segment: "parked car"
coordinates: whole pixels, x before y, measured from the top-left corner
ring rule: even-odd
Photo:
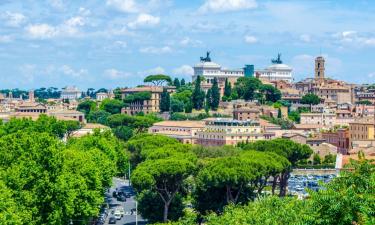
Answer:
[[[125,214],[124,208],[122,207],[118,207],[116,210],[120,212],[121,216],[124,216]]]
[[[117,219],[115,220],[120,220],[122,218],[121,214],[117,209],[114,214],[114,217]]]
[[[109,224],[116,224],[117,220],[115,217],[110,217],[109,220]]]
[[[126,201],[126,197],[123,195],[118,195],[117,198],[118,202],[119,201],[125,202]]]

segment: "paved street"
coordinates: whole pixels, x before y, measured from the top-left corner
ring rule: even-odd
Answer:
[[[116,224],[125,225],[135,225],[136,223],[136,217],[135,213],[136,203],[134,198],[135,198],[133,190],[128,184],[128,180],[118,179],[120,178],[114,178],[113,183],[114,184],[109,193],[106,193],[107,201],[109,205],[110,209],[110,213],[107,218],[106,221],[105,225],[109,224],[108,223],[109,218],[112,216],[111,212],[115,210],[116,207],[123,207],[125,212],[125,216],[120,220],[117,220]],[[122,191],[131,195],[131,197],[126,199],[126,202],[121,202],[116,200],[118,199],[112,197],[112,193],[116,190],[116,187],[118,191]],[[142,216],[138,216],[138,225],[143,225],[147,223],[140,217]],[[134,211],[133,215],[131,212],[132,208]]]

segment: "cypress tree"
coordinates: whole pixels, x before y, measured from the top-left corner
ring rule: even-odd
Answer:
[[[217,110],[220,102],[220,91],[218,85],[217,79],[215,77],[213,83],[213,84],[211,88],[211,100],[210,105],[212,110]]]
[[[180,84],[180,86],[184,86],[186,83],[184,78],[182,78]]]
[[[163,112],[169,111],[170,107],[170,94],[168,93],[166,88],[164,88],[162,93],[161,96],[160,107],[160,111]]]
[[[181,84],[180,86],[180,82],[178,78],[175,78],[173,83],[176,88],[176,89],[180,88]]]
[[[232,90],[231,85],[231,84],[228,80],[228,78],[226,78],[225,83],[224,92],[224,96],[226,97],[230,97],[231,95]]]
[[[278,113],[277,118],[282,118],[282,115],[281,108],[278,108]]]
[[[204,105],[205,95],[204,91],[201,88],[201,78],[199,75],[195,81],[195,87],[193,91],[192,96],[193,108],[197,110],[201,110],[202,109]]]

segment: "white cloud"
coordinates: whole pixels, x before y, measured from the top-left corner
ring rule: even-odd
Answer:
[[[62,0],[48,0],[48,3],[54,8],[60,10],[64,9],[64,4]]]
[[[257,43],[258,41],[256,37],[250,35],[246,35],[244,39],[246,43],[251,44]]]
[[[370,78],[375,78],[375,72],[371,72],[373,73],[369,73],[368,76]]]
[[[15,13],[7,11],[1,15],[1,18],[5,21],[5,25],[12,27],[19,27],[26,22],[27,18],[23,14],[19,13]]]
[[[202,45],[203,43],[203,42],[199,40],[195,40],[188,37],[184,37],[180,42],[180,43],[182,46],[197,47]]]
[[[142,48],[139,50],[141,53],[158,54],[163,54],[172,52],[172,49],[168,46],[160,47],[160,48],[149,46],[151,47],[146,47]]]
[[[29,35],[31,38],[40,39],[45,39],[52,38],[58,36],[68,36],[72,37],[79,36],[81,33],[80,27],[82,27],[86,24],[85,19],[84,17],[80,16],[75,16],[77,17],[72,17],[61,24],[57,26],[53,26],[45,23],[41,24],[36,24],[30,25],[26,27],[26,31]]]
[[[159,24],[160,22],[160,18],[155,16],[153,16],[149,14],[141,13],[143,14],[139,14],[136,20],[132,22],[128,23],[128,26],[133,29],[140,27],[153,27]]]
[[[34,81],[34,78],[36,74],[37,70],[36,65],[32,64],[24,64],[19,67],[19,71],[20,70],[22,76],[21,79],[18,79],[23,83],[30,83]]]
[[[257,4],[255,0],[206,0],[204,4],[200,7],[198,11],[202,13],[218,12],[222,12],[235,11],[249,9],[256,8]]]
[[[300,40],[307,43],[310,42],[311,42],[311,36],[307,34],[304,34],[300,35]]]
[[[188,65],[183,65],[179,67],[174,69],[173,72],[173,74],[178,75],[188,75],[190,76],[194,74],[194,71],[192,67]]]
[[[31,38],[38,38],[42,39],[51,38],[57,35],[58,32],[56,28],[47,24],[36,24],[34,25],[29,25],[26,29]]]
[[[133,0],[107,0],[106,3],[109,6],[118,10],[122,12],[130,13],[134,13],[139,11],[138,7],[135,1]]]
[[[88,73],[89,72],[85,69],[74,70],[74,69],[67,65],[63,65],[60,69],[60,70],[63,74],[78,78],[80,78],[87,75]]]
[[[0,35],[0,43],[8,43],[14,40],[13,39],[11,36],[7,35]]]
[[[130,73],[117,70],[112,68],[113,69],[108,69],[104,72],[104,76],[107,78],[108,78],[112,80],[124,79],[130,77],[131,75]]]
[[[151,74],[165,74],[166,70],[165,72],[165,69],[159,66],[143,71],[137,73],[142,76],[142,77],[147,76]]]
[[[368,46],[375,46],[375,38],[371,38],[364,40],[364,44]]]

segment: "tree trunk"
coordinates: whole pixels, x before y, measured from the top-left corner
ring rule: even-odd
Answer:
[[[170,202],[166,202],[164,205],[163,220],[163,221],[165,224],[168,220],[168,216],[169,206]]]
[[[283,173],[282,173],[280,177],[280,191],[279,196],[281,197],[285,196],[287,191],[286,192],[287,184],[288,180],[290,176],[290,172],[288,171]]]
[[[277,184],[277,180],[279,176],[275,176],[273,177],[272,188],[272,195],[275,195],[275,191]]]

